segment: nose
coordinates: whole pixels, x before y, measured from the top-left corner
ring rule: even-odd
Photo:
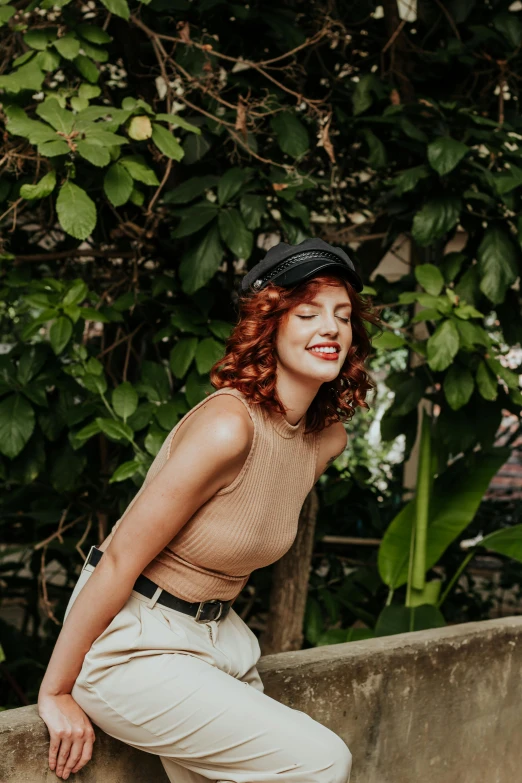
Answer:
[[[328,335],[337,334],[339,326],[333,313],[324,313],[321,319],[320,330],[320,334]]]

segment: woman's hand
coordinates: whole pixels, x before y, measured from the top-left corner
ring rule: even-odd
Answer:
[[[39,714],[46,724],[50,735],[49,766],[59,778],[67,779],[71,772],[76,773],[90,760],[95,739],[94,731],[90,719],[74,700],[70,694],[56,695],[44,695],[40,694],[38,702]]]

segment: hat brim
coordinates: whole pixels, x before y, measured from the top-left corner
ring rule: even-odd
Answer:
[[[335,261],[316,259],[298,265],[283,272],[271,280],[274,284],[287,287],[311,278],[320,272],[327,269],[340,276],[346,278],[357,292],[361,291],[363,287],[363,283],[357,273],[349,268],[344,264],[335,262]]]

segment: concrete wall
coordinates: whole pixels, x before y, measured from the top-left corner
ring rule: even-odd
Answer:
[[[339,734],[349,746],[354,758],[351,783],[518,783],[522,778],[522,617],[510,617],[268,656],[261,658],[258,667],[268,695],[307,713]],[[0,783],[49,783],[58,779],[47,769],[47,731],[33,706],[0,713]],[[166,779],[158,758],[133,750],[108,738],[98,729],[93,760],[74,778],[83,783],[165,783]]]

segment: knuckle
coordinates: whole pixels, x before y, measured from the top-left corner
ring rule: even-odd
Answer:
[[[80,739],[84,737],[84,731],[83,727],[75,727],[73,731],[73,735],[75,738]]]

